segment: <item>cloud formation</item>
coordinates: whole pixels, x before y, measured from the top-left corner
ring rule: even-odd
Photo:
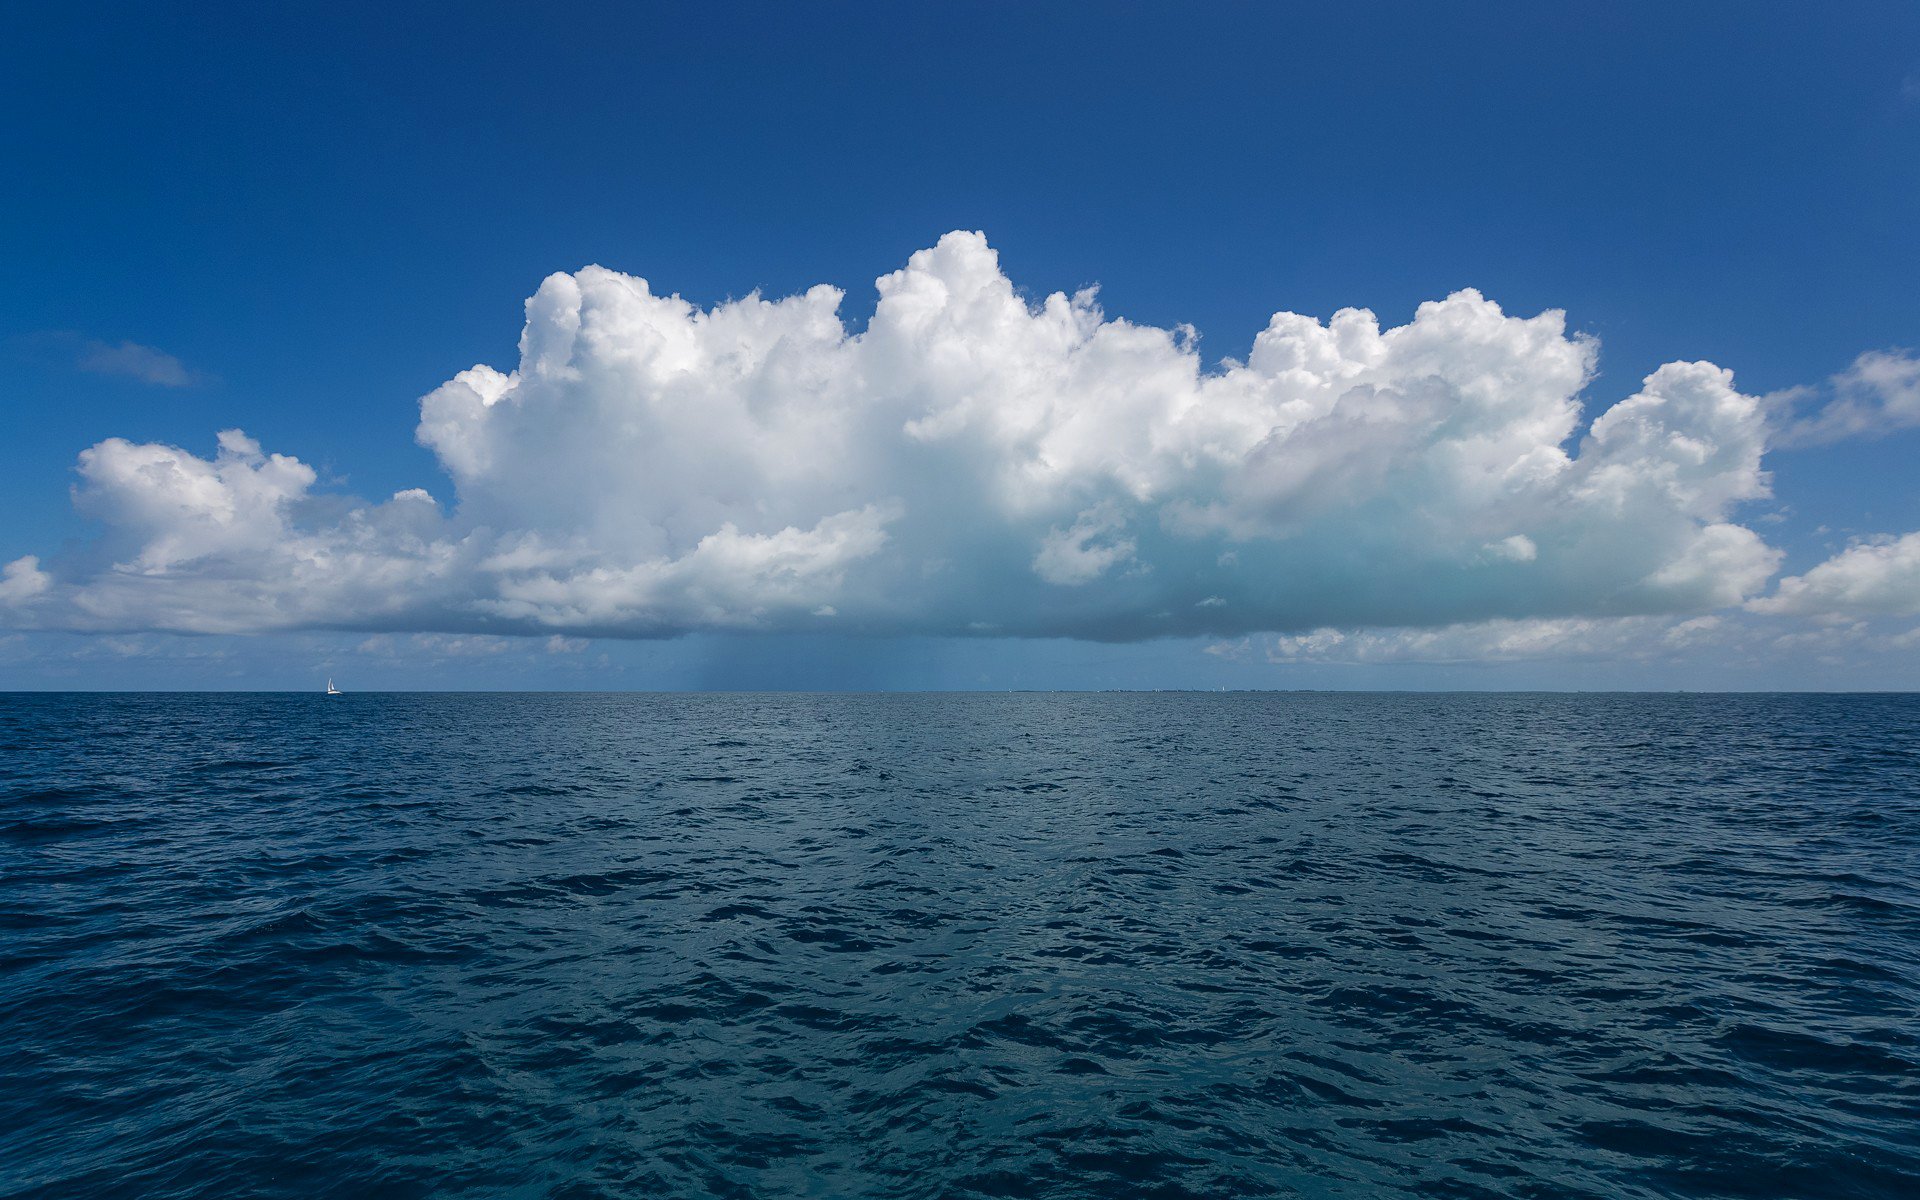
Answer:
[[[1881,437],[1920,426],[1920,359],[1905,351],[1874,351],[1861,354],[1846,370],[1832,377],[1823,388],[1798,387],[1767,397],[1769,405],[1781,415],[1771,443],[1779,447],[1829,444],[1845,440]]]
[[[1782,579],[1774,595],[1753,600],[1748,607],[1754,611],[1771,614],[1828,617],[1920,616],[1920,532],[1898,537],[1883,537],[1858,542],[1803,574]]]
[[[771,301],[756,294],[705,309],[599,266],[549,277],[530,300],[515,369],[473,366],[422,398],[418,434],[454,484],[450,508],[417,488],[376,504],[318,491],[313,469],[228,430],[210,459],[174,447],[109,439],[81,453],[76,501],[105,531],[93,552],[53,564],[23,559],[7,568],[0,610],[14,627],[219,632],[312,628],[562,636],[654,636],[736,629],[1138,638],[1535,619],[1592,620],[1706,612],[1755,597],[1776,569],[1778,554],[1735,518],[1740,504],[1768,495],[1763,408],[1712,363],[1669,363],[1588,423],[1582,405],[1598,350],[1556,311],[1516,318],[1471,289],[1421,306],[1409,324],[1385,330],[1368,310],[1275,315],[1242,360],[1206,367],[1190,332],[1106,317],[1091,290],[1030,300],[1014,287],[981,234],[951,233],[878,282],[879,304],[864,331],[848,330],[833,286]]]
[[[1270,635],[1213,643],[1204,652],[1231,661],[1261,661],[1272,664],[1329,663],[1352,665],[1419,663],[1493,663],[1547,660],[1601,660],[1644,659],[1666,655],[1716,639],[1723,631],[1723,618],[1711,615],[1682,619],[1656,617],[1498,619],[1433,628],[1345,630],[1329,627],[1293,635]]]
[[[75,364],[82,370],[94,373],[123,376],[156,386],[175,388],[189,387],[199,381],[200,376],[191,370],[178,358],[156,348],[125,340],[116,343],[88,340],[81,347]]]

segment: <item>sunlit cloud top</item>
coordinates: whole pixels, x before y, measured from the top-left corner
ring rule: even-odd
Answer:
[[[1743,604],[1796,612],[1873,593],[1861,575],[1909,569],[1905,543],[1863,548],[1771,592],[1779,558],[1741,511],[1770,492],[1762,462],[1771,424],[1805,440],[1906,421],[1911,364],[1895,355],[1862,360],[1825,409],[1783,420],[1710,362],[1669,362],[1623,397],[1590,397],[1599,347],[1556,311],[1517,317],[1471,289],[1421,305],[1410,323],[1389,329],[1358,307],[1322,319],[1278,312],[1240,359],[1204,363],[1193,330],[1139,324],[1103,311],[1093,290],[1031,298],[1014,286],[982,234],[955,231],[878,281],[879,304],[864,330],[848,328],[835,286],[698,307],[637,277],[597,267],[549,277],[530,300],[513,369],[472,366],[422,398],[417,435],[447,474],[375,503],[324,490],[312,466],[229,429],[210,454],[110,437],[80,453],[76,504],[101,530],[87,551],[16,559],[0,578],[0,615],[14,628],[234,632],[300,629],[653,637],[717,630],[1042,635],[1112,640],[1494,621],[1688,617]]]

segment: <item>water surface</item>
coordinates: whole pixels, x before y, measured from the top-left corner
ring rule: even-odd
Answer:
[[[1916,697],[1211,694],[905,696],[367,695],[0,695],[0,1193],[8,1196],[935,1197],[1914,1197],[1920,1187],[1920,705]]]

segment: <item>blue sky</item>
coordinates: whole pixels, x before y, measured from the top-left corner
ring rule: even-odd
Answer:
[[[1748,489],[1686,527],[1738,524],[1780,555],[1731,605],[1706,589],[1579,609],[1572,579],[1405,613],[1366,599],[1424,578],[1362,577],[1247,618],[1252,623],[1153,637],[1149,620],[1201,559],[1182,557],[1163,505],[1118,514],[1090,491],[995,537],[1028,539],[1002,557],[1016,567],[1051,535],[1102,579],[1044,580],[1092,592],[1133,589],[1082,625],[1011,601],[969,631],[949,586],[936,599],[879,580],[852,602],[814,604],[868,624],[835,634],[772,618],[771,633],[627,613],[573,627],[548,612],[496,628],[462,617],[457,597],[402,619],[343,609],[292,626],[237,619],[196,629],[178,599],[116,601],[110,620],[87,588],[131,552],[128,529],[145,533],[148,574],[200,570],[190,556],[155,566],[151,527],[115,492],[81,513],[76,456],[107,438],[214,458],[214,433],[244,428],[263,453],[296,456],[316,477],[289,506],[425,488],[464,535],[442,450],[419,444],[420,398],[481,362],[510,371],[527,301],[551,274],[598,264],[703,306],[831,284],[845,292],[838,316],[857,335],[875,311],[874,281],[955,230],[979,230],[1032,303],[1095,284],[1105,318],[1196,332],[1206,372],[1244,359],[1278,310],[1325,320],[1356,305],[1390,329],[1414,322],[1417,306],[1473,287],[1515,319],[1564,309],[1568,331],[1599,342],[1569,442],[1663,363],[1710,359],[1750,398],[1808,388],[1775,429],[1816,419],[1860,354],[1920,346],[1920,11],[1910,4],[1327,6],[50,6],[20,13],[0,54],[0,564],[32,556],[35,609],[0,621],[0,686],[307,686],[328,669],[364,686],[1917,686],[1904,638],[1920,614],[1899,550],[1807,575],[1847,550],[1920,530],[1920,497],[1911,483],[1919,434],[1881,391],[1861,401],[1874,410],[1846,437],[1769,438],[1770,496]],[[1383,619],[1422,629],[1453,620],[1663,621],[1537,639],[1367,635]],[[874,560],[927,542],[938,524],[909,496],[904,518],[876,508]],[[1276,537],[1332,545],[1385,517],[1303,534],[1263,527],[1250,557]],[[830,511],[772,518],[746,538],[812,530]],[[486,492],[495,529],[515,505],[539,507],[534,491]],[[1001,593],[1033,582],[968,570],[959,586]],[[1321,568],[1304,550],[1274,562],[1288,580]],[[1221,602],[1241,612],[1273,588],[1262,578]],[[681,554],[706,531],[655,521]],[[1374,497],[1397,513],[1430,512],[1428,497]],[[1676,623],[1716,617],[1710,637],[1671,634]],[[1801,600],[1747,606],[1807,577]],[[551,513],[516,527],[555,540]],[[1314,628],[1344,630],[1340,643],[1300,643]],[[689,506],[656,491],[621,503]]]

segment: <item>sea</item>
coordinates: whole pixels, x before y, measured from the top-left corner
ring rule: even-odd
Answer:
[[[1055,694],[313,694],[19,694],[0,696],[0,1196],[24,1197],[980,1197],[1920,1197],[1920,697],[1900,695],[1153,693]]]

